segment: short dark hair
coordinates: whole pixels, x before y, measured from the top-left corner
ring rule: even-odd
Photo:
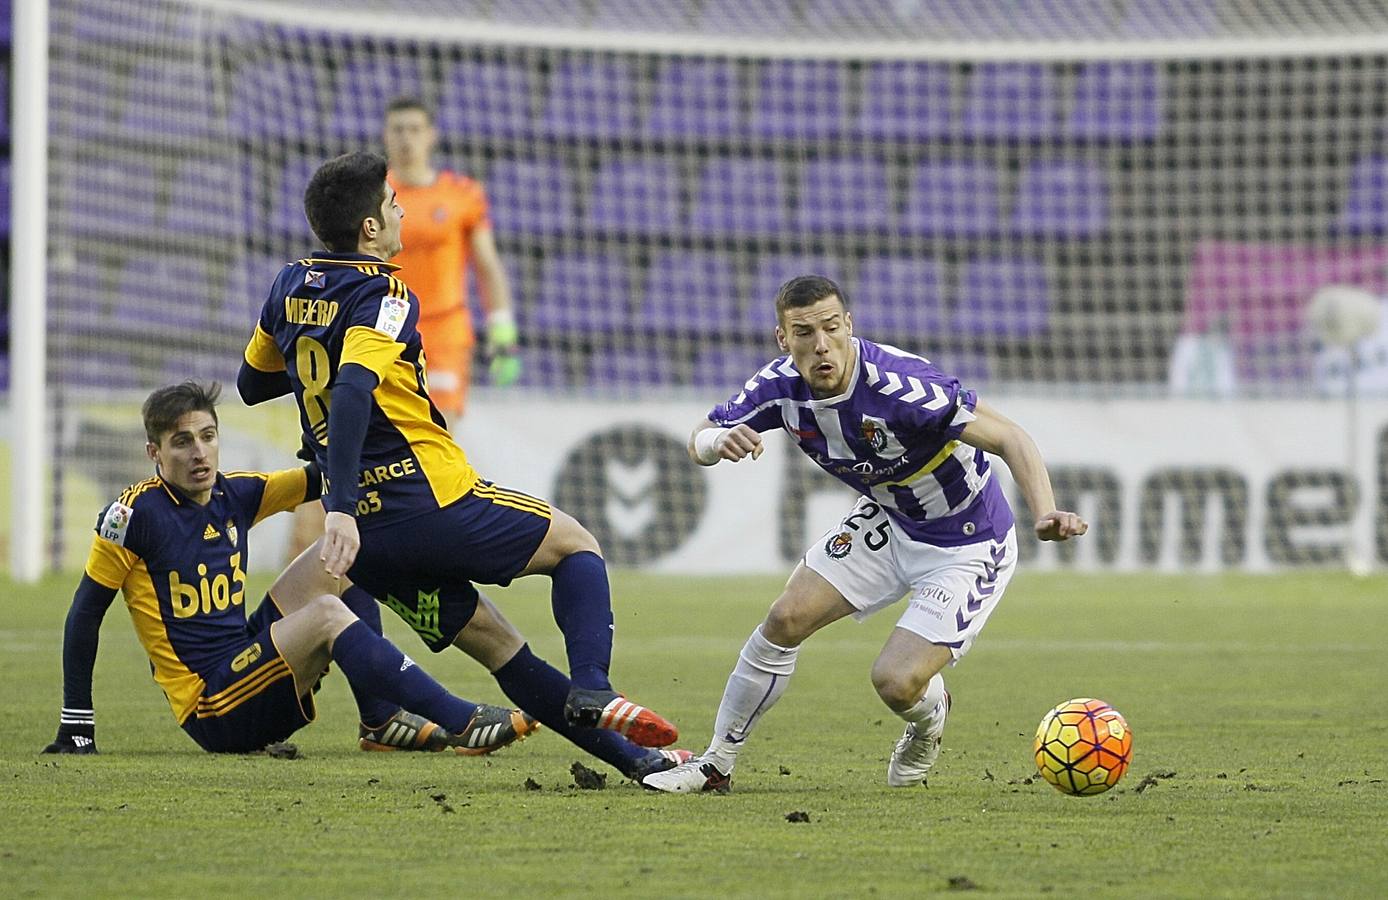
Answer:
[[[216,381],[207,386],[191,379],[180,384],[163,387],[152,392],[143,403],[142,414],[147,438],[150,443],[159,444],[164,436],[175,429],[179,420],[190,412],[203,411],[210,413],[215,423],[218,422],[216,407],[222,389]]]
[[[430,124],[434,124],[434,115],[433,110],[417,97],[405,95],[394,98],[385,109],[387,117],[392,113],[404,111],[418,111],[423,113]]]
[[[779,321],[787,309],[810,306],[830,296],[837,296],[846,310],[850,304],[848,298],[839,285],[829,278],[819,275],[802,275],[789,280],[781,286],[777,294],[775,303],[777,320]]]
[[[366,218],[379,216],[384,201],[387,161],[380,155],[368,152],[353,152],[333,158],[319,167],[312,177],[305,192],[304,207],[310,226],[325,248],[333,252],[353,252],[357,250],[361,225]]]

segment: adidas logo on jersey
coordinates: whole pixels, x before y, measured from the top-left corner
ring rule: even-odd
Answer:
[[[204,541],[216,540],[220,538],[220,533],[209,523],[206,527],[203,536]]]

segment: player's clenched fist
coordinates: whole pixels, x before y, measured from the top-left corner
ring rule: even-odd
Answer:
[[[1035,524],[1035,532],[1038,538],[1043,541],[1064,541],[1072,537],[1085,534],[1088,529],[1088,523],[1076,513],[1065,511],[1053,511],[1040,519]]]
[[[728,428],[709,427],[696,432],[692,441],[692,457],[702,465],[713,465],[722,460],[739,461],[749,456],[754,459],[760,456],[764,449],[761,435],[747,424],[739,424]]]

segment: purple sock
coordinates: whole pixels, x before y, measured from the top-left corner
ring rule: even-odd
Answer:
[[[383,698],[433,721],[451,732],[463,731],[476,709],[476,705],[454,696],[386,639],[375,633],[365,621],[357,621],[341,632],[333,642],[331,654],[351,682],[370,684]]]
[[[399,705],[382,698],[365,687],[367,683],[349,678],[349,685],[358,707],[361,722],[370,727],[383,725],[400,709]],[[342,594],[342,602],[377,635],[383,634],[379,605],[371,595],[360,587],[354,586]]]
[[[645,759],[651,751],[633,744],[616,732],[602,729],[574,728],[568,725],[563,714],[564,705],[571,687],[569,679],[542,659],[534,656],[527,643],[505,664],[492,674],[508,698],[520,708],[582,749],[613,766],[625,775],[631,775],[639,762]]]
[[[555,620],[564,636],[572,682],[582,688],[610,689],[609,673],[613,636],[613,618],[607,573],[603,559],[593,552],[585,551],[566,556],[552,571],[552,608]]]

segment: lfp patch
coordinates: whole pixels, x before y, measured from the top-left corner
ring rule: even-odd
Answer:
[[[375,329],[393,338],[398,338],[403,328],[409,313],[409,305],[407,301],[388,296],[382,298]]]
[[[133,509],[118,502],[113,502],[108,508],[98,529],[99,537],[123,547]]]

